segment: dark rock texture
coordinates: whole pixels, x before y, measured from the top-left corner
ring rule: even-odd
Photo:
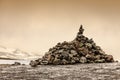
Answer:
[[[0,68],[0,80],[120,80],[120,63],[90,63],[88,64],[82,64],[66,65],[39,65],[36,67],[32,67],[27,65],[13,66],[6,67],[4,68],[5,67]]]
[[[15,63],[11,65],[16,66],[21,65],[21,63],[19,62],[13,62]]]
[[[42,64],[46,65],[48,64],[63,65],[69,64],[82,63],[103,63],[114,62],[113,56],[111,55],[105,54],[105,53],[101,48],[101,47],[96,45],[96,43],[92,40],[94,39],[90,39],[84,36],[83,34],[84,30],[81,24],[78,34],[77,32],[77,34],[76,38],[72,41],[68,42],[64,41],[63,43],[59,43],[55,46],[54,47],[49,49],[49,51],[45,53],[45,55],[41,58],[38,59],[34,61],[31,61],[30,64],[32,67],[36,67],[38,65],[44,65]]]

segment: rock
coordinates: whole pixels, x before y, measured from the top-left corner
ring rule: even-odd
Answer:
[[[86,63],[87,61],[86,57],[81,57],[80,59],[80,63]]]
[[[15,63],[11,65],[16,66],[21,65],[21,63],[19,62],[13,62]]]
[[[46,65],[50,63],[48,62],[50,61],[45,60],[41,61],[42,66],[43,65]]]
[[[31,60],[31,62],[29,63],[31,66],[32,67],[36,67],[38,64],[38,62],[36,61]]]
[[[113,63],[114,60],[112,55],[106,55],[106,60],[107,62],[111,62],[112,61]]]
[[[67,60],[63,59],[61,64],[65,65],[69,63]]]
[[[78,54],[75,50],[71,50],[70,53],[74,55],[72,56],[76,56]]]
[[[72,59],[70,62],[70,64],[75,64],[76,62],[76,61]]]
[[[53,62],[51,63],[56,65],[61,64],[62,61],[59,59],[55,58]]]
[[[24,66],[25,66],[25,64],[21,64]]]
[[[59,53],[63,53],[64,49],[62,49],[57,52]]]
[[[95,58],[97,60],[99,60],[101,56],[100,55],[96,55]]]
[[[83,34],[84,30],[82,25],[81,24],[79,31],[78,35],[79,34]]]
[[[77,57],[73,57],[73,61],[74,59],[75,63],[78,63],[79,62],[79,58]]]
[[[85,57],[88,59],[93,59],[93,56],[89,54],[88,53]]]
[[[92,44],[88,43],[85,44],[88,49],[91,49],[92,48]]]
[[[117,60],[114,62],[118,63],[120,61]]]
[[[94,61],[97,63],[104,63],[105,61],[105,59],[99,59]]]
[[[38,65],[40,65],[42,61],[42,58],[38,58],[40,59],[34,60],[36,61]]]
[[[114,62],[114,59],[112,55],[109,55],[105,54],[105,53],[101,48],[100,46],[96,45],[96,44],[91,37],[91,39],[90,39],[84,36],[83,34],[84,30],[82,25],[81,25],[78,33],[77,34],[76,38],[72,41],[69,42],[65,41],[62,43],[57,43],[57,45],[56,45],[52,48],[50,48],[48,52],[46,52],[44,56],[40,59],[34,60],[36,61],[32,61],[31,60],[30,65],[34,67],[38,65],[46,65],[50,64],[61,65],[71,64],[80,63],[101,63]]]

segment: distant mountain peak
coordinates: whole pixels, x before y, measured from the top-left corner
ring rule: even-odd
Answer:
[[[17,48],[17,49],[10,48],[6,48],[6,47],[0,45],[0,59],[9,59],[7,58],[12,59],[33,59],[41,56],[38,55],[37,53],[37,55],[33,53],[23,51]]]

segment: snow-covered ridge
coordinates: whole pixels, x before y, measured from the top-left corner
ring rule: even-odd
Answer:
[[[15,59],[30,59],[39,58],[41,56],[37,53],[34,53],[22,51],[23,50],[17,49],[7,48],[3,46],[0,46],[0,58],[4,58]]]

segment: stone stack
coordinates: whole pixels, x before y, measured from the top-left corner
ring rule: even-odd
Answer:
[[[71,64],[80,63],[101,63],[114,62],[113,56],[111,55],[109,55],[105,54],[105,53],[101,48],[101,47],[96,45],[96,43],[92,40],[94,39],[89,39],[83,35],[84,30],[81,24],[78,34],[77,32],[77,34],[76,38],[72,41],[68,42],[64,41],[63,43],[59,43],[55,46],[54,47],[49,49],[49,51],[45,53],[45,55],[41,58],[38,59],[34,61],[31,61],[30,64],[33,68],[34,67],[38,65],[46,65],[50,64],[61,65]]]

